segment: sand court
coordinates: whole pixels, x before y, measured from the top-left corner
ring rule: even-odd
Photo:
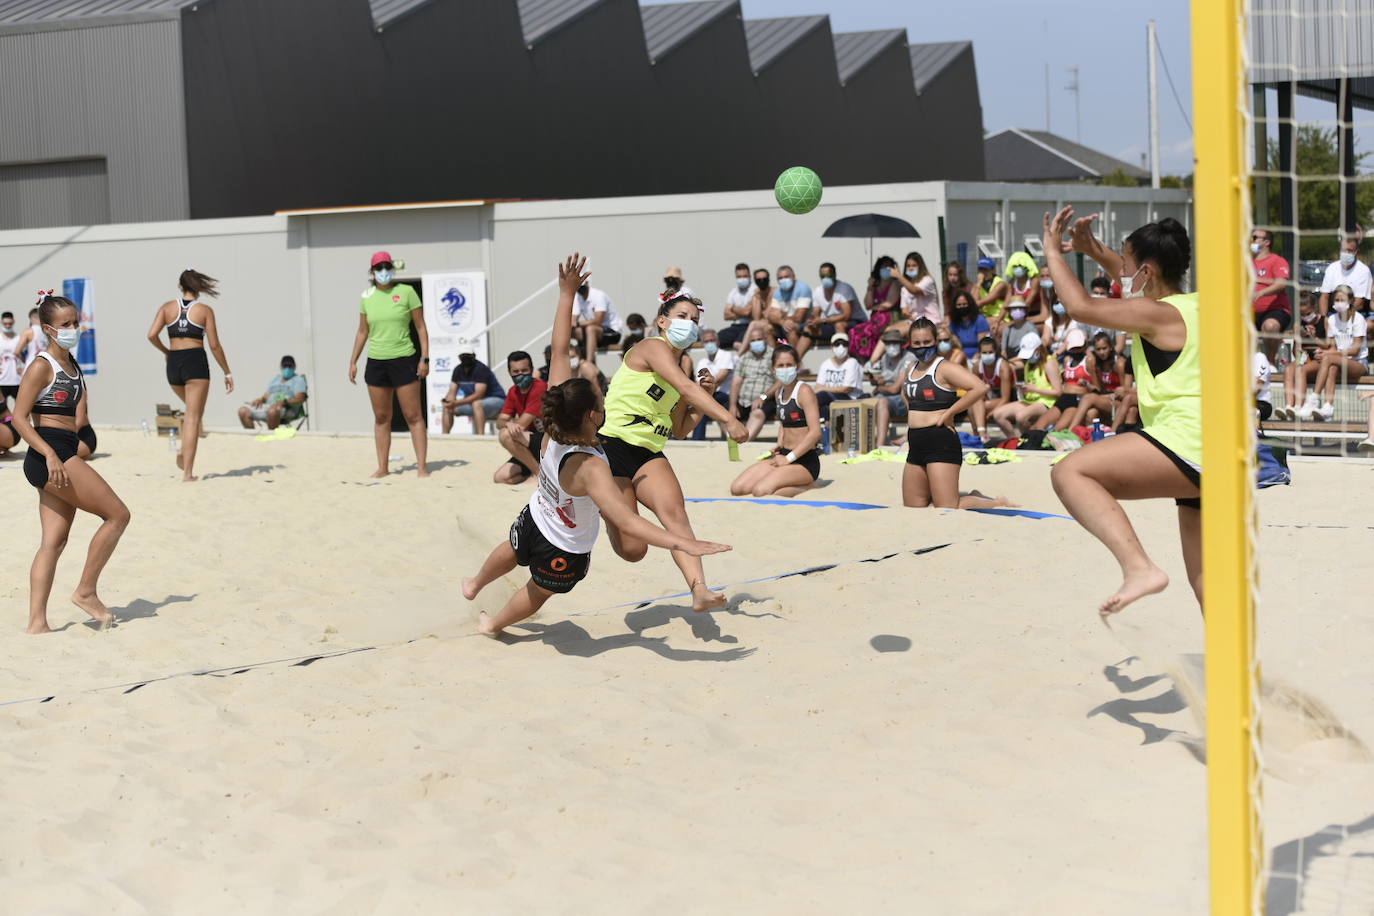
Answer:
[[[0,890],[12,912],[673,912],[1188,913],[1206,910],[1205,770],[1198,758],[1199,724],[1159,660],[1201,651],[1201,622],[1183,574],[1171,502],[1130,506],[1143,540],[1174,580],[1169,590],[1126,611],[1131,628],[1114,634],[1099,623],[1095,605],[1116,583],[1109,554],[1072,521],[924,510],[775,506],[723,501],[688,504],[699,536],[735,545],[705,564],[713,584],[740,583],[725,611],[697,616],[681,598],[682,580],[665,551],[628,565],[600,543],[587,581],[496,643],[473,634],[476,611],[497,609],[517,582],[495,584],[469,607],[456,587],[504,533],[531,490],[488,482],[504,453],[492,441],[433,440],[430,481],[406,473],[370,482],[371,440],[314,436],[260,444],[247,435],[214,434],[202,443],[199,484],[181,485],[164,441],[102,430],[99,468],[132,509],[133,521],[105,576],[104,598],[124,622],[105,634],[83,626],[79,609],[52,601],[53,636],[22,634],[38,515],[17,461],[0,462],[7,549],[0,556],[0,595],[10,614],[0,686],[0,705],[6,829],[0,836]],[[1374,615],[1358,600],[1350,556],[1371,536],[1357,497],[1370,465],[1298,463],[1294,485],[1261,493],[1261,656],[1268,671],[1318,700],[1357,737],[1374,737],[1374,694],[1360,648],[1374,643]],[[1301,742],[1285,750],[1302,765],[1265,786],[1266,843],[1272,848],[1374,815],[1371,766]],[[1042,455],[1011,465],[965,468],[962,485],[1009,496],[1029,509],[1061,514]],[[827,457],[817,500],[898,505],[900,463],[841,465]],[[718,443],[668,449],[688,497],[725,496],[738,466]],[[53,595],[70,592],[93,521],[79,516]],[[807,576],[765,577],[833,564]]]

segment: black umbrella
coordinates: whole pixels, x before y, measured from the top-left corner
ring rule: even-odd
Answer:
[[[866,240],[865,252],[867,259],[865,271],[873,264],[872,247],[872,238],[920,238],[918,231],[907,221],[889,216],[873,213],[869,213],[842,218],[831,224],[823,233],[823,237],[861,238]]]
[[[823,237],[876,238],[920,238],[918,231],[909,223],[904,220],[879,214],[871,213],[842,218],[830,225],[823,233]]]

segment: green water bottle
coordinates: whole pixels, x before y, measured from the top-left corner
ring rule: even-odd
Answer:
[[[739,443],[733,439],[728,439],[727,442],[729,461],[734,462],[738,462],[741,460],[739,447]]]

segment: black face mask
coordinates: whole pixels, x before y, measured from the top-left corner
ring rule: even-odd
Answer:
[[[754,281],[756,286],[761,290],[769,288],[770,282],[770,278],[767,276],[763,276],[762,278],[756,277]]]

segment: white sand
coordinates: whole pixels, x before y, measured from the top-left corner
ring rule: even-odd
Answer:
[[[602,543],[589,579],[504,644],[472,636],[475,612],[456,591],[506,529],[530,490],[489,484],[500,450],[493,442],[435,441],[431,481],[406,473],[369,487],[370,440],[305,437],[271,444],[219,433],[202,443],[199,485],[179,485],[165,442],[103,431],[98,467],[133,509],[134,521],[107,573],[102,595],[127,621],[110,633],[92,632],[67,602],[94,522],[78,520],[50,608],[55,636],[25,637],[28,567],[37,539],[36,501],[16,462],[0,463],[5,532],[0,589],[6,616],[0,702],[53,695],[51,702],[1,706],[0,908],[9,913],[370,912],[1195,913],[1206,911],[1205,771],[1182,738],[1198,736],[1195,718],[1170,695],[1160,659],[1121,664],[1131,651],[1098,622],[1095,604],[1117,584],[1109,555],[1073,522],[896,509],[865,511],[711,503],[692,507],[698,533],[737,548],[706,565],[716,584],[947,543],[943,550],[732,589],[731,612],[694,616],[681,599],[607,611],[606,607],[683,590],[667,554],[626,565]],[[1263,539],[1265,668],[1319,699],[1367,742],[1374,738],[1374,690],[1362,658],[1374,641],[1374,618],[1364,601],[1370,466],[1302,463],[1294,486],[1261,494],[1266,523],[1353,525],[1355,530],[1266,528]],[[1374,768],[1333,761],[1318,747],[1294,751],[1302,779],[1266,787],[1266,844],[1271,847],[1374,813]],[[1123,638],[1166,652],[1200,651],[1201,621],[1183,578],[1171,503],[1133,506],[1144,541],[1176,581],[1164,595],[1133,606]],[[1059,513],[1041,455],[1016,465],[965,469],[964,485],[1008,494],[1029,507]],[[899,504],[900,463],[847,466],[825,460],[831,486],[811,497]],[[735,466],[720,445],[670,451],[689,496],[724,495]],[[236,667],[369,645],[380,648],[299,666]],[[153,682],[133,692],[84,690],[221,667],[227,672]],[[498,608],[511,588],[496,584],[476,604]]]

